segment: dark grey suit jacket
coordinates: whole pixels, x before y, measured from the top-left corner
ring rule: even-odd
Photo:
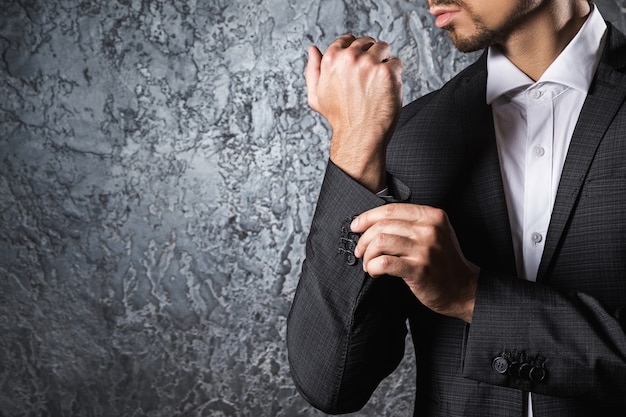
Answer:
[[[515,263],[490,108],[485,104],[486,72],[485,55],[439,90],[405,106],[388,151],[388,167],[394,192],[412,202],[446,209],[466,256],[482,268],[472,325],[441,316],[420,305],[399,278],[370,279],[350,254],[354,238],[345,227],[348,218],[384,203],[329,163],[311,228],[303,270],[288,321],[288,349],[293,378],[302,395],[316,407],[331,414],[360,410],[380,381],[396,367],[403,355],[407,318],[416,350],[417,370],[415,416],[521,416],[524,391],[532,391],[535,416],[626,416],[626,38],[610,25],[605,51],[577,124],[566,159],[536,284],[516,278]]]

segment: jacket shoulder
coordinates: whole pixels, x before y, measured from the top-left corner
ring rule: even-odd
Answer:
[[[476,61],[464,69],[447,82],[439,89],[431,92],[423,96],[418,98],[405,106],[402,110],[398,124],[398,128],[400,128],[417,114],[425,107],[429,104],[433,104],[439,101],[449,103],[453,99],[454,95],[459,88],[477,77],[481,77],[486,81],[486,60],[487,54],[486,51]]]

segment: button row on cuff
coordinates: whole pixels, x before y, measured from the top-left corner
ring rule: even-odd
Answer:
[[[358,216],[352,216],[344,220],[341,227],[341,233],[339,245],[338,249],[338,253],[343,254],[345,258],[347,264],[351,266],[356,264],[357,260],[354,254],[355,249],[360,235],[351,231],[350,226],[351,222]]]
[[[501,354],[503,355],[495,357],[492,363],[492,367],[494,371],[500,374],[507,374],[514,378],[518,378],[530,381],[534,383],[541,383],[547,378],[547,371],[544,366],[544,358],[538,357],[526,357],[525,352],[511,354],[513,353],[505,351]]]

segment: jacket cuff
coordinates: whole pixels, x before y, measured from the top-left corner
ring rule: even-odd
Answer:
[[[522,308],[518,303],[511,301],[521,298],[531,299],[528,295],[539,290],[536,284],[514,277],[505,277],[482,269],[477,290],[475,307],[471,325],[467,325],[463,356],[463,377],[494,385],[529,391],[537,391],[548,379],[549,371],[546,356],[552,352],[538,352],[540,344],[532,342],[533,338],[530,334],[532,330],[524,316],[523,309],[532,309],[531,304]]]

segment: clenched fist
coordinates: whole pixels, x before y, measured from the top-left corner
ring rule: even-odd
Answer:
[[[391,58],[389,43],[377,42],[371,37],[356,38],[351,35],[344,35],[331,43],[324,55],[314,46],[309,47],[309,60],[305,72],[309,106],[327,119],[333,131],[330,153],[330,159],[342,170],[373,192],[378,192],[386,186],[386,149],[396,124],[402,105],[402,62],[397,58]]]

